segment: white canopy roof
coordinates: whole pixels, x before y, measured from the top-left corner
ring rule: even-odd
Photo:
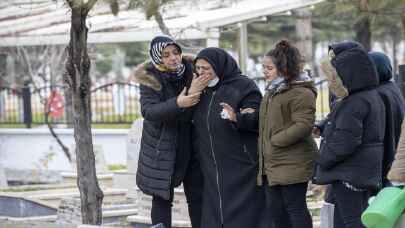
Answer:
[[[219,37],[218,28],[231,24],[264,16],[276,14],[299,8],[310,6],[324,0],[207,0],[203,1],[189,0],[179,0],[174,4],[164,8],[162,14],[167,25],[176,39],[206,39]],[[3,0],[0,4],[0,46],[46,45],[55,44],[67,44],[69,39],[70,19],[70,12],[63,0],[54,1],[50,0]],[[89,34],[88,39],[89,43],[108,43],[127,42],[146,41],[161,33],[155,21],[145,19],[145,15],[139,10],[128,10],[124,0],[118,15],[113,17],[107,4],[97,3],[90,13],[88,20]]]

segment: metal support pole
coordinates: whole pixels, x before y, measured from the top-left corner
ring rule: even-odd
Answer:
[[[247,22],[241,22],[240,24],[239,22],[240,32],[240,44],[239,63],[241,70],[243,74],[247,74],[247,67],[248,49],[248,37],[247,26]]]
[[[219,47],[219,40],[220,36],[219,29],[217,28],[210,28],[205,32],[207,33],[206,44],[207,47]]]
[[[25,81],[24,83],[24,87],[22,89],[23,108],[24,115],[23,116],[24,120],[24,124],[25,124],[27,128],[31,128],[32,121],[32,117],[31,100],[31,94],[29,85],[29,81]]]
[[[405,88],[404,84],[405,78],[405,65],[399,65],[398,67],[399,71],[398,80],[397,79],[398,87],[399,87],[401,91],[403,96],[405,97]]]

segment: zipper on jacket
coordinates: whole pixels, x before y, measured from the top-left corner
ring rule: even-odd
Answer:
[[[160,152],[159,148],[161,143],[162,138],[164,135],[165,130],[165,126],[163,123],[162,130],[162,131],[160,135],[159,140],[157,144],[156,149],[157,157],[156,155],[155,159],[156,161],[158,157],[160,153]]]
[[[244,154],[245,152],[249,160],[252,164],[255,164],[254,160],[252,159],[250,154],[249,153],[247,149],[247,147],[244,143],[243,146],[243,148]]]
[[[222,205],[222,198],[220,189],[219,178],[219,174],[217,162],[215,156],[213,145],[213,141],[210,129],[210,125],[209,120],[211,106],[216,92],[215,90],[212,95],[211,99],[209,103],[207,117],[207,127],[210,141],[211,153],[214,161],[216,172],[216,180],[219,197],[219,204],[220,210],[221,224],[223,225],[224,223]]]
[[[266,137],[263,137],[263,135],[260,138],[260,150],[261,152],[259,156],[261,157],[261,164],[259,164],[259,166],[261,165],[261,170],[260,168],[259,173],[262,175],[258,178],[262,178],[261,179],[263,183],[263,177],[266,176],[267,176],[265,171],[264,156],[264,138],[268,137],[267,136],[266,134],[268,134],[264,131],[265,129],[265,124],[263,124],[263,125],[259,131],[263,132],[262,135],[263,133]],[[267,110],[269,105],[270,100],[272,96],[271,94],[270,96],[266,102],[265,110]],[[260,128],[260,125],[259,126]]]

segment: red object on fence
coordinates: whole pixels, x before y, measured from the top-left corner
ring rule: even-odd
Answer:
[[[64,101],[62,96],[56,91],[52,91],[48,99],[47,104],[47,111],[51,117],[56,118],[62,117],[62,116],[64,112]]]

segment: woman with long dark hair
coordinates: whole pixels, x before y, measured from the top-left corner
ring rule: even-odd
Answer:
[[[259,129],[259,164],[258,185],[265,184],[270,199],[270,207],[274,228],[312,228],[312,220],[306,202],[306,194],[309,181],[312,175],[314,158],[317,150],[315,142],[311,135],[312,128],[315,120],[316,92],[313,80],[302,70],[303,59],[298,49],[285,40],[282,40],[271,50],[265,56],[266,67],[268,72],[266,78],[270,79],[266,92],[260,106]]]

